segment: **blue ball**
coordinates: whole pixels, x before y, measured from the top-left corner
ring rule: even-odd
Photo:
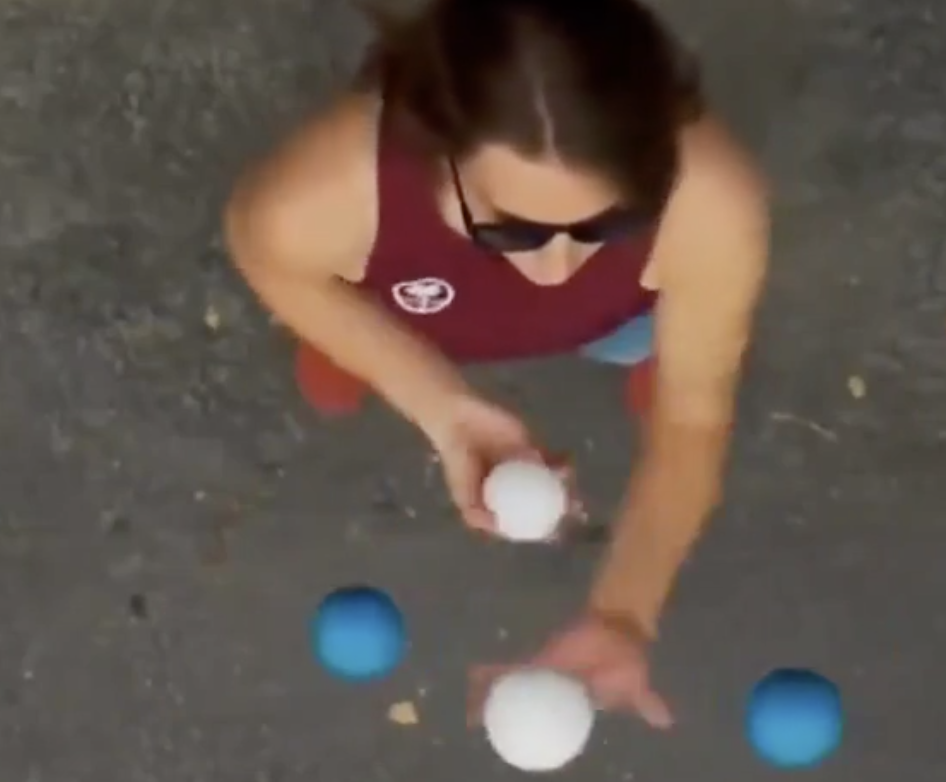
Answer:
[[[765,760],[775,766],[787,769],[811,767],[825,760],[840,744],[843,728],[843,710],[839,690],[831,681],[812,671],[791,669],[782,669],[770,673],[757,684],[751,695],[747,718],[747,728],[750,741],[757,753]]]
[[[384,677],[400,664],[406,649],[406,631],[402,614],[391,597],[385,592],[367,586],[354,586],[339,589],[331,593],[324,599],[313,618],[310,627],[311,642],[316,658],[331,675],[350,681],[369,681]]]

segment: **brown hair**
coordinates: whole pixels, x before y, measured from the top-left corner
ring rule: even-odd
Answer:
[[[678,47],[655,14],[634,0],[428,0],[427,6],[412,18],[394,19],[374,14],[380,33],[357,81],[362,88],[383,92],[387,120],[396,123],[409,140],[429,155],[463,158],[485,142],[505,143],[529,158],[552,153],[565,162],[609,177],[632,203],[659,213],[676,179],[678,164],[677,138],[680,126],[701,114],[702,98],[695,69],[686,67]]]

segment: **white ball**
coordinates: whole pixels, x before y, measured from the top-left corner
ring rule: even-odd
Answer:
[[[486,699],[483,716],[487,737],[494,750],[507,763],[526,772],[545,772],[561,768],[581,754],[590,738],[595,718],[595,710],[584,684],[554,670],[533,668],[515,671],[497,680],[492,687]]]
[[[543,464],[516,460],[502,463],[493,469],[483,484],[483,500],[486,508],[494,514],[498,533],[511,540],[523,542],[533,542],[547,540],[555,531],[568,508],[568,495],[564,483],[553,471]]]

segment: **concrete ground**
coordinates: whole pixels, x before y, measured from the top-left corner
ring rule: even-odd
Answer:
[[[356,420],[324,426],[303,408],[289,381],[287,340],[273,331],[226,265],[217,233],[221,201],[237,170],[351,71],[366,35],[354,11],[340,0],[253,2],[246,0],[5,0],[0,13],[0,771],[3,782],[339,782],[514,779],[463,720],[463,675],[467,662],[531,651],[581,600],[597,550],[521,551],[475,542],[461,530],[414,434],[376,405]],[[776,268],[747,385],[728,503],[679,587],[656,658],[657,678],[677,709],[681,724],[671,736],[656,736],[628,719],[604,719],[588,752],[562,779],[725,782],[781,778],[754,761],[740,733],[742,701],[755,679],[775,665],[811,665],[835,677],[844,690],[850,717],[845,749],[808,780],[940,782],[946,774],[942,661],[946,646],[943,502],[946,498],[946,303],[943,6],[932,0],[718,0],[666,0],[669,14],[706,57],[713,90],[738,129],[762,155],[778,188]],[[578,453],[585,490],[603,520],[625,478],[628,434],[618,426],[617,376],[603,368],[565,361],[483,372],[482,382],[516,403],[551,441]],[[304,624],[321,593],[348,580],[389,586],[409,613],[414,643],[408,664],[380,687],[353,690],[326,680],[309,659]],[[406,700],[417,706],[418,725],[397,725],[387,709]]]

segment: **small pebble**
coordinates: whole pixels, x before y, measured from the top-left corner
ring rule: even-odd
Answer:
[[[862,377],[854,375],[848,379],[848,388],[852,397],[856,399],[862,399],[866,396],[867,388],[865,380]]]
[[[144,620],[148,618],[148,609],[147,598],[141,593],[132,595],[129,599],[128,608],[132,617],[137,620]]]
[[[103,518],[102,525],[106,534],[119,536],[128,533],[131,527],[131,523],[128,517],[118,513],[108,513]]]
[[[209,305],[205,311],[204,318],[204,322],[206,326],[210,331],[214,332],[218,331],[221,325],[221,317],[219,313],[213,305]]]

